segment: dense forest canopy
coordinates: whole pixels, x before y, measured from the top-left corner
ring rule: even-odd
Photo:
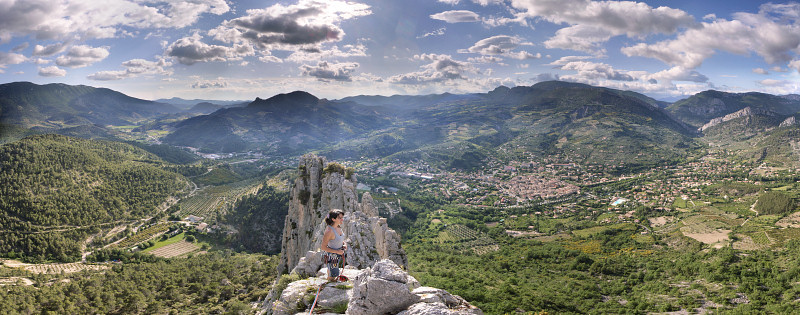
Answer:
[[[162,160],[148,152],[127,144],[107,141],[94,141],[49,134],[33,136],[0,147],[0,197],[0,252],[17,254],[38,260],[73,260],[79,258],[79,244],[89,232],[97,229],[101,224],[124,220],[134,220],[152,216],[166,199],[187,185],[184,177],[161,168]]]

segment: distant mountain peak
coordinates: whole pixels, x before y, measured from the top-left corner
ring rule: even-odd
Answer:
[[[249,108],[276,105],[286,106],[287,105],[316,105],[321,100],[310,93],[303,91],[294,91],[289,93],[278,94],[267,99],[256,98],[252,103],[247,106]]]

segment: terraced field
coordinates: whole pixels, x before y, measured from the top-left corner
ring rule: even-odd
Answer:
[[[150,251],[150,253],[156,256],[167,258],[175,257],[190,253],[196,251],[200,249],[198,245],[186,241],[182,241],[173,244],[167,245],[157,249]]]
[[[194,195],[184,199],[179,202],[181,209],[179,216],[183,218],[190,215],[201,217],[209,217],[214,214],[217,210],[224,210],[230,205],[243,196],[256,193],[260,187],[261,180],[259,177],[230,184],[217,186],[207,186],[197,191]]]
[[[480,232],[463,225],[456,224],[447,226],[444,231],[440,232],[436,240],[441,243],[451,244],[456,248],[462,250],[472,250],[479,255],[482,254],[498,250],[499,246],[488,236]]]

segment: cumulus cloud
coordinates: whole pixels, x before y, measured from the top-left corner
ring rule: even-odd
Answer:
[[[468,58],[468,61],[472,63],[501,63],[504,59],[499,57],[491,56],[479,56],[481,57],[476,57]]]
[[[39,40],[72,38],[77,37],[84,39],[115,37],[124,27],[141,28],[180,28],[188,26],[197,21],[202,14],[210,13],[219,15],[228,12],[230,8],[225,0],[160,1],[110,0],[99,1],[89,0],[65,0],[61,1],[39,0],[5,0],[0,7],[0,42],[6,42],[15,36],[26,36],[30,35]]]
[[[336,81],[343,81],[348,82],[352,81],[352,74],[359,65],[358,63],[330,63],[322,61],[315,66],[305,65],[300,66],[300,70],[302,71],[302,75],[315,77],[320,80],[325,81],[333,80]]]
[[[66,41],[61,43],[57,43],[45,46],[39,45],[35,45],[32,56],[52,56],[58,54],[62,52],[67,48],[68,44]]]
[[[562,66],[561,70],[570,70],[577,71],[579,77],[586,79],[603,79],[619,81],[633,81],[634,79],[630,74],[616,70],[608,64],[583,61],[573,61]]]
[[[448,23],[480,22],[481,21],[478,14],[474,12],[466,10],[452,10],[450,11],[446,11],[430,15],[430,18],[444,21]]]
[[[69,49],[67,54],[56,58],[56,64],[63,67],[76,68],[84,67],[105,59],[109,54],[108,50],[104,47],[92,47],[84,45],[77,45],[79,46],[74,46]]]
[[[642,2],[622,1],[561,0],[511,0],[511,6],[519,10],[529,18],[539,18],[557,24],[565,23],[570,25],[566,30],[557,32],[556,36],[549,41],[549,47],[553,47],[585,51],[598,48],[598,43],[607,41],[611,36],[626,35],[630,37],[643,37],[654,33],[671,34],[683,27],[694,27],[696,22],[692,16],[681,10],[665,7],[654,8]],[[586,37],[582,39],[576,38],[571,39],[567,36]]]
[[[431,62],[421,67],[423,71],[419,71],[396,75],[388,78],[388,82],[393,83],[409,85],[415,85],[441,82],[457,80],[467,80],[466,73],[476,73],[477,69],[469,63],[454,60],[451,56],[447,55],[431,54],[423,54],[421,55],[415,55],[413,59],[415,60]]]
[[[472,46],[465,50],[459,52],[465,52],[478,53],[482,55],[497,55],[504,54],[522,45],[530,45],[530,43],[523,42],[521,37],[516,36],[498,35],[480,40]]]
[[[120,80],[122,79],[144,75],[154,74],[163,75],[171,75],[173,71],[167,68],[172,65],[172,63],[162,58],[155,61],[150,61],[142,59],[134,59],[123,62],[122,66],[126,68],[125,70],[105,71],[101,71],[87,76],[88,79],[100,81]]]
[[[490,27],[495,27],[514,23],[523,26],[529,26],[527,21],[527,17],[524,13],[516,12],[512,9],[510,9],[511,13],[515,17],[511,18],[507,17],[502,17],[490,16],[482,19],[482,23]]]
[[[508,53],[508,56],[514,59],[522,60],[533,59],[538,59],[542,58],[542,57],[541,53],[532,54],[526,51],[518,51],[520,52],[516,52]]]
[[[226,21],[208,33],[215,39],[227,43],[246,43],[253,46],[262,51],[278,49],[291,51],[302,50],[308,51],[319,50],[322,43],[340,41],[344,35],[344,31],[338,26],[339,22],[357,17],[371,14],[370,7],[360,3],[331,0],[327,1],[311,0],[301,0],[298,4],[285,6],[281,4],[276,4],[264,9],[258,9],[248,10],[246,16]]]
[[[613,34],[607,30],[586,25],[577,25],[559,29],[553,37],[544,42],[546,48],[555,48],[580,51],[601,55],[606,53],[606,50],[600,46],[609,40]]]
[[[39,68],[38,74],[41,76],[48,77],[62,77],[66,75],[66,71],[57,67],[58,66],[49,66],[51,67]]]
[[[191,87],[197,89],[223,88],[226,88],[228,85],[227,81],[226,81],[221,78],[216,79],[218,80],[207,80],[197,81],[193,83]]]
[[[751,70],[753,73],[766,75],[770,73],[766,70],[762,68],[755,68]]]
[[[210,45],[203,42],[201,36],[196,33],[192,36],[182,38],[171,44],[166,50],[166,56],[172,57],[182,64],[190,65],[199,62],[225,61],[229,59],[237,60],[244,56],[255,55],[252,47],[244,45],[235,45],[231,47],[216,45]]]
[[[666,81],[681,81],[696,82],[700,83],[709,81],[708,77],[698,72],[693,70],[680,67],[674,67],[669,69],[658,72],[651,75],[644,75],[643,79],[647,80]]]
[[[441,28],[440,28],[431,32],[418,36],[417,37],[418,39],[432,36],[441,36],[445,34],[446,29],[447,28],[443,27]]]
[[[366,51],[366,46],[360,43],[353,45],[345,45],[340,49],[337,45],[329,49],[324,49],[302,50],[294,52],[286,58],[287,61],[296,62],[318,61],[324,59],[359,57],[367,56]]]
[[[0,52],[0,73],[4,73],[3,69],[7,67],[8,65],[19,64],[28,60],[26,57],[20,54]]]
[[[700,66],[704,60],[713,55],[717,50],[746,56],[752,52],[762,57],[766,62],[771,64],[788,62],[797,54],[800,47],[800,26],[796,17],[797,13],[789,10],[795,6],[777,5],[769,3],[761,6],[758,14],[746,13],[735,13],[732,20],[717,19],[711,22],[703,22],[699,28],[689,29],[673,39],[650,44],[642,43],[622,48],[622,52],[629,56],[640,56],[658,59],[668,64],[681,66],[685,68],[695,68]]]
[[[794,69],[799,72],[800,72],[800,59],[796,59],[792,61],[788,64],[788,67]]]

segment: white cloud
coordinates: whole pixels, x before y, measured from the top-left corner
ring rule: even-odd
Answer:
[[[505,54],[521,45],[530,45],[530,43],[524,43],[521,38],[517,36],[499,35],[480,40],[464,51],[459,52],[467,52],[478,53],[484,55],[496,55]]]
[[[58,66],[49,66],[51,67],[39,68],[38,74],[41,76],[48,77],[62,77],[66,75],[66,71],[57,67]]]
[[[352,74],[359,65],[358,63],[330,63],[322,61],[315,66],[305,65],[300,66],[300,70],[302,71],[302,75],[315,77],[322,81],[327,81],[331,80],[338,81],[344,81],[348,82],[352,81]]]
[[[109,54],[108,50],[104,47],[92,47],[84,45],[72,46],[66,55],[59,56],[56,60],[56,64],[63,67],[76,68],[84,67],[105,59]]]
[[[258,9],[248,10],[246,16],[226,21],[216,28],[211,30],[208,34],[217,40],[228,43],[244,43],[254,46],[259,50],[264,51],[277,49],[294,51],[299,50],[321,50],[319,45],[323,43],[340,41],[344,35],[344,31],[338,26],[339,22],[357,17],[372,14],[368,5],[358,3],[333,0],[324,1],[312,0],[301,0],[295,5],[285,6],[281,4],[276,4],[264,9]]]
[[[482,18],[483,25],[484,24],[491,27],[495,27],[514,23],[519,24],[522,26],[528,27],[529,25],[527,21],[527,17],[524,13],[512,11],[514,10],[510,8],[513,18],[505,17],[499,17],[493,16]]]
[[[203,80],[194,82],[191,86],[194,89],[198,89],[225,88],[228,86],[228,82],[221,78],[216,79],[218,80]]]
[[[142,59],[134,59],[126,61],[121,64],[127,70],[105,71],[101,71],[87,76],[88,79],[100,81],[120,80],[122,79],[144,75],[172,75],[172,70],[168,68],[173,64],[162,57],[155,61],[150,61]]]
[[[755,68],[751,70],[753,73],[766,75],[770,73],[766,70],[762,68]]]
[[[472,63],[503,63],[501,62],[505,60],[503,58],[492,56],[485,56],[484,54],[484,56],[468,58],[468,61]]]
[[[700,66],[704,60],[711,56],[718,50],[741,55],[747,55],[752,52],[760,56],[768,63],[772,64],[789,62],[800,50],[800,26],[790,13],[785,11],[786,6],[766,4],[761,6],[761,10],[758,14],[746,13],[735,13],[733,21],[718,19],[711,22],[703,22],[699,28],[690,29],[681,34],[677,38],[652,44],[641,43],[633,46],[622,48],[622,52],[629,56],[642,56],[658,59],[668,64],[681,66],[685,68],[695,68]],[[793,20],[794,23],[786,23]]]
[[[448,4],[452,5],[456,5],[461,1],[459,0],[437,0],[437,2],[445,3]]]
[[[794,69],[799,72],[800,72],[800,59],[796,59],[792,61],[788,64],[788,67]]]
[[[419,71],[396,75],[388,78],[388,82],[392,83],[408,85],[415,85],[441,82],[457,80],[467,80],[466,73],[476,73],[477,69],[469,63],[453,60],[451,56],[447,55],[428,54],[414,55],[414,60],[431,62],[421,67],[423,71]]]
[[[19,64],[28,60],[26,57],[20,54],[0,52],[0,73],[4,73],[3,69],[7,67],[8,65]]]
[[[492,4],[503,4],[503,0],[471,0],[475,3],[485,7]]]
[[[526,51],[520,51],[518,52],[513,52],[508,54],[508,56],[514,59],[523,60],[534,59],[538,59],[542,58],[542,57],[541,53],[532,54]]]
[[[209,45],[202,42],[199,34],[195,33],[193,36],[182,38],[171,44],[166,50],[165,55],[176,59],[182,64],[191,65],[198,62],[202,62],[225,61],[230,59],[237,60],[244,56],[249,56],[254,55],[253,47],[242,45],[235,45],[231,47],[215,45]]]
[[[418,36],[417,35],[418,40],[419,38],[423,38],[431,36],[441,36],[445,34],[446,29],[447,28],[443,27],[441,28],[440,28],[431,32]]]
[[[31,35],[39,40],[54,39],[66,39],[76,37],[85,39],[114,37],[123,27],[140,28],[183,28],[196,22],[202,14],[210,13],[219,15],[228,12],[230,8],[225,0],[204,0],[182,1],[169,0],[161,1],[111,0],[98,1],[92,0],[64,0],[60,1],[42,0],[4,0],[0,6],[0,42],[8,42],[12,37]]]
[[[614,69],[609,65],[602,63],[597,63],[585,61],[573,61],[562,66],[561,70],[570,70],[577,71],[579,77],[586,79],[603,79],[619,81],[631,81],[635,80],[630,74],[620,71]]]
[[[570,62],[583,60],[595,58],[591,56],[564,56],[559,59],[548,64],[549,65],[558,66],[562,66]]]
[[[780,86],[784,86],[790,84],[792,84],[792,82],[785,80],[766,79],[757,81],[755,81],[759,84],[765,86],[773,86],[771,87]]]
[[[709,81],[708,77],[698,72],[693,70],[680,67],[674,67],[669,69],[661,71],[651,75],[644,75],[641,79],[646,80],[654,79],[660,81],[681,81],[696,82],[700,83]]]
[[[337,45],[329,49],[320,49],[300,50],[294,52],[286,58],[286,61],[296,62],[298,63],[310,61],[317,61],[325,59],[359,57],[363,57],[367,56],[366,51],[366,46],[360,43],[353,45],[344,45],[341,50]]]
[[[452,10],[450,11],[446,11],[430,15],[430,18],[444,21],[448,23],[480,22],[479,15],[474,12],[466,10]]]
[[[35,56],[52,56],[58,54],[62,52],[67,48],[68,44],[67,42],[61,42],[45,46],[35,45],[32,55]]]
[[[544,42],[546,48],[555,48],[579,51],[601,55],[606,53],[605,49],[600,45],[608,41],[613,34],[606,30],[592,26],[584,25],[577,25],[560,29],[556,32],[555,36]]]
[[[681,10],[665,7],[654,8],[642,2],[622,1],[559,0],[511,0],[511,6],[522,11],[529,18],[539,18],[557,24],[565,23],[571,25],[565,30],[557,32],[556,37],[549,39],[550,47],[554,47],[584,51],[598,47],[598,43],[607,41],[611,36],[626,35],[630,37],[643,37],[654,33],[669,34],[675,33],[680,27],[693,27],[695,22],[692,16]],[[579,36],[587,38],[570,38],[566,36]]]
[[[780,66],[775,66],[769,69],[772,71],[782,73],[789,72],[789,69],[784,68]],[[791,61],[790,64],[788,65],[791,65]]]

